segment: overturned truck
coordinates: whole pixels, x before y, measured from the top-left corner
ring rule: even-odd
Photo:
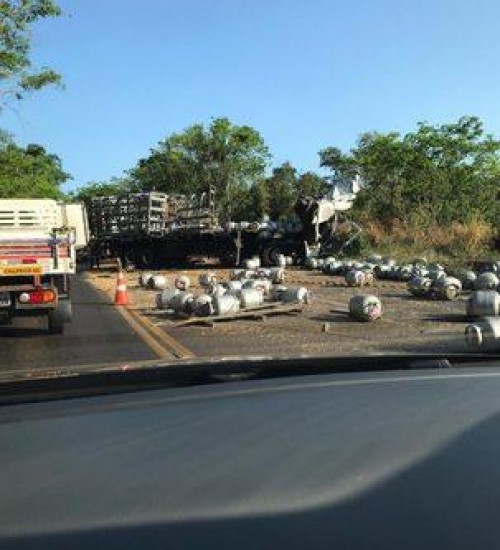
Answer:
[[[220,222],[214,205],[213,194],[208,192],[198,196],[171,195],[157,192],[144,192],[92,198],[87,206],[91,237],[89,252],[94,264],[107,257],[119,257],[124,265],[132,265],[144,268],[157,268],[182,263],[194,257],[217,257],[223,265],[231,266],[238,265],[243,259],[259,255],[263,265],[274,265],[279,254],[293,257],[299,265],[312,250],[316,253],[324,249],[330,252],[337,250],[346,245],[346,239],[337,240],[339,225],[346,222],[344,213],[351,207],[353,198],[346,195],[325,197],[318,199],[302,197],[296,201],[294,218],[286,222],[277,223],[267,219],[257,222]],[[351,230],[349,241],[359,233],[359,228],[350,222]]]

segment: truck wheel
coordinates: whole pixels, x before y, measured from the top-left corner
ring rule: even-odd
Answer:
[[[285,254],[284,250],[277,244],[268,244],[262,251],[261,256],[262,262],[265,267],[270,267],[276,265],[277,258],[279,254]]]
[[[71,302],[68,300],[61,300],[58,305],[55,309],[49,312],[48,317],[48,330],[50,334],[62,334],[64,330],[65,323],[70,322],[72,317],[72,313]]]

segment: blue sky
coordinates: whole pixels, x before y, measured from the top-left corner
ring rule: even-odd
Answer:
[[[60,156],[74,179],[65,189],[122,174],[163,137],[197,122],[209,122],[211,117],[226,116],[238,124],[250,124],[261,132],[272,153],[274,165],[289,159],[299,170],[318,169],[318,150],[332,144],[348,150],[362,131],[411,130],[421,119],[434,123],[448,122],[468,113],[482,117],[488,131],[500,136],[500,43],[498,39],[500,2],[493,0],[359,0],[355,2],[328,0],[59,0],[65,16],[36,26],[33,57],[38,65],[48,64],[60,72],[65,79],[65,90],[44,91],[2,113],[0,126],[10,131],[23,144],[36,141]]]

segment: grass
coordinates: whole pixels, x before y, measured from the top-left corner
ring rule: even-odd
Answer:
[[[498,258],[499,254],[493,249],[491,244],[495,233],[494,228],[487,223],[478,218],[471,220],[467,223],[454,223],[449,226],[445,227],[434,221],[427,224],[421,224],[414,220],[395,220],[390,229],[377,222],[369,220],[362,223],[363,231],[362,241],[363,253],[374,250],[381,254],[393,257],[402,262],[410,262],[417,257],[425,257],[431,262],[437,262],[449,265],[462,265],[476,259],[491,259]]]

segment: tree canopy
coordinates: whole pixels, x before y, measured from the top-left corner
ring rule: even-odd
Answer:
[[[48,153],[41,145],[29,144],[24,148],[17,145],[4,133],[0,138],[0,198],[51,198],[58,199],[62,197],[60,185],[69,179],[69,175],[63,170],[61,161],[58,156]]]
[[[373,132],[362,134],[355,148],[346,154],[333,146],[320,151],[320,165],[331,169],[336,175],[360,173],[366,185],[359,195],[356,204],[356,209],[364,215],[373,217],[389,225],[395,221],[417,216],[424,225],[436,220],[445,226],[455,221],[464,222],[477,215],[493,224],[499,216],[500,164],[500,142],[484,132],[483,123],[476,117],[462,117],[457,122],[435,126],[424,123],[419,124],[417,130],[404,135],[394,132],[384,134]]]
[[[270,155],[262,137],[256,130],[248,126],[237,126],[226,118],[214,118],[208,126],[197,124],[191,126],[181,133],[171,135],[159,143],[157,147],[152,149],[149,156],[140,160],[129,173],[133,189],[152,190],[190,194],[203,192],[211,185],[215,190],[218,203],[223,205],[223,211],[230,212],[232,205],[243,190],[248,189],[263,177]]]
[[[298,184],[297,171],[289,162],[285,162],[280,166],[273,169],[273,173],[266,181],[269,197],[269,216],[274,220],[285,217],[293,213],[293,207],[297,197],[297,190]]]
[[[29,92],[40,89],[48,85],[59,84],[61,80],[60,75],[48,67],[34,68],[30,59],[31,45],[31,29],[34,23],[46,18],[59,16],[61,11],[58,5],[52,0],[0,0],[0,108],[4,107],[9,99],[21,99]]]
[[[128,190],[130,183],[126,178],[118,178],[114,177],[110,181],[96,182],[90,182],[74,191],[70,192],[67,196],[72,200],[85,202],[96,196],[97,197],[122,194]]]

